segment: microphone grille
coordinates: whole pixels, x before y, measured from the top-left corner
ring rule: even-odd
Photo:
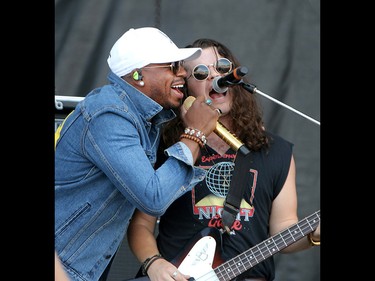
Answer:
[[[215,77],[212,84],[213,88],[214,91],[218,93],[223,93],[227,91],[228,89],[228,87],[223,87],[223,88],[218,85],[218,81],[221,77],[222,76],[219,76]]]

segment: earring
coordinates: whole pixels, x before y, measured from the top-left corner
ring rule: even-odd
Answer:
[[[140,86],[144,86],[144,81],[142,81],[143,76],[141,74],[141,70],[139,69],[140,70],[135,70],[132,75],[132,78],[136,81],[140,81],[139,84]]]
[[[143,78],[141,74],[141,71],[135,70],[132,74],[132,78],[136,81],[138,81],[142,79]]]

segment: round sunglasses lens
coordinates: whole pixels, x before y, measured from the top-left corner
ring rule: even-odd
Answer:
[[[219,73],[223,74],[227,73],[231,71],[232,65],[230,61],[227,59],[223,58],[218,60],[216,65],[216,69]]]
[[[207,78],[209,74],[209,70],[207,66],[203,65],[198,65],[194,68],[193,72],[193,76],[198,80],[205,80]]]

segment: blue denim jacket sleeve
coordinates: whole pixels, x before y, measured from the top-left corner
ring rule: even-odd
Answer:
[[[88,96],[80,104],[64,126],[61,133],[64,140],[58,142],[56,161],[60,163],[60,151],[65,151],[61,159],[68,164],[62,163],[56,166],[56,181],[63,185],[74,184],[77,189],[89,188],[92,192],[103,193],[106,189],[108,197],[112,188],[118,189],[133,206],[148,214],[156,216],[162,215],[173,201],[188,191],[205,177],[205,170],[194,166],[191,153],[187,146],[181,142],[177,142],[166,150],[168,158],[156,171],[154,168],[161,127],[170,116],[167,112],[161,112],[161,106],[143,94],[126,84],[121,80],[117,80],[117,84],[102,88]]]
[[[179,160],[183,161],[188,164],[192,166],[194,165],[193,161],[193,157],[191,152],[187,145],[182,142],[180,142],[181,147],[183,151],[183,156],[186,156],[187,158],[187,159],[184,157]],[[173,152],[170,151],[173,149],[166,149],[165,153],[169,156],[173,156]],[[178,155],[177,156],[178,158]]]
[[[158,169],[154,169],[162,126],[175,116],[172,111],[164,109],[154,101],[112,73],[109,78],[113,83],[94,90],[85,97],[65,120],[56,140],[55,164],[55,247],[62,261],[70,273],[80,280],[98,280],[103,271],[118,248],[135,208],[154,216],[161,216],[173,201],[188,191],[205,177],[205,170],[193,166],[191,152],[182,142],[178,142],[166,149],[168,158]]]
[[[191,152],[179,141],[165,151],[169,156],[165,163],[155,171],[139,139],[138,133],[131,122],[124,122],[120,116],[115,114],[109,116],[105,113],[105,117],[97,117],[95,121],[89,127],[87,133],[85,149],[88,155],[116,186],[135,207],[149,214],[156,215],[161,215],[172,202],[186,192],[192,189],[193,186],[204,179],[205,171],[192,165]]]

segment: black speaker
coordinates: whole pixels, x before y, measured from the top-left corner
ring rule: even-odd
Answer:
[[[65,117],[74,109],[78,102],[84,99],[84,97],[68,96],[63,96],[55,95],[55,113],[54,111],[55,119],[55,130],[56,130],[58,126],[62,123]]]

